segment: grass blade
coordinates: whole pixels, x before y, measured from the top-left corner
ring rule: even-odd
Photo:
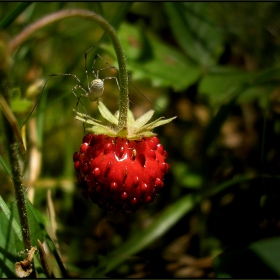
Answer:
[[[33,3],[34,2],[22,2],[10,13],[0,22],[0,28],[5,29],[9,27],[14,21],[29,5]]]
[[[65,278],[69,278],[68,274],[60,257],[50,237],[45,229],[43,222],[37,212],[27,197],[26,199],[27,203],[27,207],[30,220],[30,227],[31,233],[33,230],[32,239],[33,242],[33,239],[36,240],[34,244],[38,244],[37,243],[38,238],[41,242],[44,238],[47,243],[51,251],[55,257],[57,263],[61,271],[63,277]],[[33,224],[33,229],[32,227]],[[39,233],[37,234],[34,233]]]
[[[212,188],[207,190],[207,192],[192,193],[185,196],[166,208],[156,217],[151,225],[136,234],[109,254],[105,260],[94,270],[88,270],[85,276],[104,277],[104,275],[117,267],[131,256],[136,254],[147,247],[153,242],[162,236],[184,216],[192,210],[199,203],[206,197],[214,195],[225,189],[245,181],[253,180],[253,177],[248,175],[244,175],[230,180]]]
[[[3,167],[6,171],[10,178],[12,178],[12,174],[10,169],[6,163],[3,157],[0,155],[0,163],[1,163]]]

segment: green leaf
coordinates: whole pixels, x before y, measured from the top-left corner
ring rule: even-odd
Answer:
[[[153,86],[172,87],[174,90],[179,91],[185,89],[196,82],[200,75],[200,69],[191,63],[187,58],[177,51],[161,42],[157,39],[149,36],[150,43],[153,50],[153,55],[152,59],[142,62],[134,61],[128,64],[128,69],[133,70],[133,79],[151,79]]]
[[[11,103],[11,108],[13,112],[18,113],[24,113],[28,111],[26,110],[29,110],[32,104],[32,102],[28,100],[23,100],[15,99],[17,100],[12,100]]]
[[[21,91],[19,87],[18,87],[11,89],[10,94],[10,95],[12,98],[10,102],[11,102],[11,108],[14,113],[25,113],[31,108],[32,104],[32,102],[31,101],[26,99],[22,99],[22,96]]]
[[[24,249],[23,244],[20,226],[16,220],[18,219],[16,212],[11,212],[0,195],[0,207],[3,211],[0,212],[0,262],[3,261],[5,265],[5,269],[7,267],[12,271],[14,271],[14,261],[18,255],[16,254]],[[26,198],[28,218],[31,238],[31,242],[32,246],[37,246],[37,241],[38,239],[42,242],[46,241],[48,245],[50,250],[53,254],[62,273],[63,277],[68,277],[68,275],[52,241],[45,229],[44,224],[41,219],[39,215],[29,200]],[[36,267],[40,268],[39,262],[35,260]],[[13,211],[17,211],[17,207],[13,206]],[[1,272],[1,265],[0,267],[0,274]],[[7,260],[7,263],[4,262]]]
[[[141,37],[141,32],[138,27],[126,24],[122,24],[118,34],[124,46],[128,58],[127,65],[128,70],[132,72],[132,79],[137,80],[146,79],[151,81],[154,86],[171,87],[175,90],[182,90],[187,88],[196,82],[201,74],[201,69],[193,63],[190,60],[175,49],[169,46],[150,34],[145,34],[145,42],[148,42],[149,54],[144,56],[140,53],[141,47],[142,49],[141,42],[138,42],[138,37]],[[104,45],[103,48],[110,52],[114,58],[112,46],[108,45]],[[136,42],[133,45],[130,41]]]
[[[22,239],[22,236],[20,228],[13,216],[13,212],[10,211],[10,210],[0,195],[0,206],[3,212],[8,219],[11,223],[12,227],[16,234],[19,239]]]
[[[4,212],[0,211],[0,217],[1,221],[0,223],[1,227],[0,236],[0,277],[3,278],[14,278],[15,276],[15,262],[19,260],[17,253],[23,250],[23,244],[18,238],[15,233],[15,232],[11,227],[11,223],[8,219],[3,213]]]
[[[174,176],[179,185],[188,188],[193,189],[197,189],[201,187],[202,183],[202,176],[199,174],[194,173],[190,168],[185,162],[177,162],[172,165],[172,169],[174,174]]]
[[[222,278],[258,278],[262,278],[266,279],[271,278],[280,278],[280,265],[279,261],[280,257],[280,238],[277,237],[252,243],[246,248],[237,249],[231,250],[227,250],[216,258],[215,258],[213,263],[216,273],[217,277]]]
[[[198,89],[200,96],[207,98],[212,105],[219,105],[223,103],[228,97],[231,93],[239,87],[246,82],[250,81],[255,75],[254,73],[250,72],[241,71],[237,69],[233,69],[225,67],[225,68],[221,67],[219,70],[204,76],[200,81]]]
[[[278,85],[280,77],[280,68],[272,68],[274,69],[266,70],[262,73],[258,75],[258,77],[254,80],[254,84],[257,85],[262,85],[264,84],[276,82],[277,86]]]
[[[189,57],[200,65],[206,66],[210,66],[216,63],[223,51],[222,33],[219,29],[211,20],[208,10],[209,10],[208,3],[197,2],[179,3],[167,2],[164,4],[166,13],[168,16],[171,28],[174,36],[181,47]]]
[[[195,206],[202,201],[205,197],[214,195],[230,187],[245,181],[251,180],[253,178],[248,175],[244,175],[225,182],[213,188],[205,188],[207,192],[200,192],[186,195],[174,203],[165,208],[154,220],[151,225],[140,231],[130,238],[124,243],[110,253],[104,261],[101,261],[97,268],[91,269],[85,273],[84,277],[104,277],[104,275],[117,267],[131,256],[136,254],[151,244],[162,236],[180,220],[183,216],[192,211]]]
[[[252,76],[248,73],[247,79],[243,80],[243,78],[239,78],[238,86],[234,87],[234,89],[230,92],[228,92],[228,96],[231,99],[226,103],[222,105],[215,116],[210,122],[206,128],[204,133],[203,140],[201,147],[202,154],[205,154],[207,149],[218,135],[221,127],[224,122],[229,114],[231,110],[236,103],[241,94],[248,90],[254,89],[254,87],[268,84],[270,87],[270,83],[275,81],[275,80],[279,82],[278,74],[280,73],[280,69],[276,68],[278,69],[269,70],[257,75]],[[205,84],[202,88],[206,89]]]
[[[227,118],[231,110],[236,103],[236,101],[242,91],[243,90],[239,91],[233,96],[229,102],[221,106],[214,118],[212,119],[206,128],[204,132],[203,140],[201,146],[201,150],[203,155],[205,155],[208,148],[216,138],[217,138],[220,131],[222,125]]]
[[[274,272],[277,274],[277,277],[280,277],[280,265],[279,261],[280,257],[280,237],[275,237],[277,238],[273,238],[254,243],[249,246],[252,251],[257,255],[258,255],[261,260]]]
[[[15,219],[14,215],[15,213],[10,211],[10,210],[4,201],[0,195],[0,209],[1,207],[0,214],[0,278],[15,278],[15,262],[19,260],[18,253],[24,249],[20,227]],[[17,210],[14,207],[13,210]]]
[[[15,204],[13,204],[13,211],[10,210],[0,195],[0,207],[3,211],[0,211],[0,269],[0,276],[7,277],[15,277],[15,271],[14,273],[15,265],[16,261],[22,260],[22,257],[19,257],[18,253],[24,250],[24,247],[22,238],[21,229],[18,222],[17,208]],[[31,241],[32,246],[37,246],[37,242],[38,238],[42,243],[46,239],[47,244],[54,255],[64,277],[68,276],[66,271],[58,254],[49,236],[44,228],[44,226],[37,213],[33,206],[27,198],[27,209],[29,225],[30,229]],[[36,268],[40,278],[46,277],[42,270],[41,266],[38,260],[38,253],[36,258],[34,259]]]
[[[4,29],[8,28],[21,13],[31,4],[33,3],[31,2],[22,2],[0,22],[0,28]]]
[[[3,211],[0,211],[0,262],[0,277],[15,277],[15,262],[22,260],[26,255],[21,256],[20,253],[24,251],[24,247],[23,242],[21,230],[19,225],[17,221],[17,209],[13,204],[11,212],[10,210],[4,201],[0,195],[0,207]],[[38,259],[38,254],[36,259],[34,258],[35,267],[39,277],[44,278],[46,277],[42,270],[41,265]],[[37,242],[36,243],[32,246],[36,246]]]
[[[124,18],[127,14],[133,3],[134,2],[109,2],[111,3],[102,2],[103,8],[106,14],[106,18],[114,28],[118,29]],[[112,4],[114,5],[112,9]]]
[[[212,105],[218,105],[224,102],[232,92],[236,90],[241,86],[245,84],[251,85],[242,93],[239,99],[239,102],[248,102],[263,96],[263,91],[266,85],[270,87],[275,84],[277,86],[279,82],[280,72],[279,68],[267,70],[261,73],[250,72],[242,71],[241,70],[227,67],[216,67],[211,69],[210,73],[202,78],[199,84],[199,88],[198,88],[200,96],[205,97],[209,100]]]
[[[134,2],[97,2],[91,3],[97,5],[95,8],[93,5],[93,10],[97,13],[104,17],[116,30],[118,30],[125,17],[129,11]],[[88,61],[88,65],[92,65],[95,56],[98,52],[98,48],[100,43],[105,41],[109,41],[108,35],[106,38],[106,33],[104,32],[102,36],[99,40],[96,45],[97,47],[92,51],[92,55],[89,59]]]
[[[43,222],[38,213],[31,203],[27,197],[26,199],[27,205],[27,209],[31,234],[32,244],[37,244],[37,242],[38,238],[43,244],[44,239],[48,245],[50,250],[53,254],[59,267],[63,277],[68,279],[68,274],[60,257],[51,239],[46,230]]]
[[[197,197],[191,194],[184,197],[175,203],[166,208],[158,217],[156,217],[151,225],[135,235],[128,239],[126,242],[109,254],[105,261],[101,263],[93,273],[93,277],[100,277],[100,275],[104,275],[118,266],[123,262],[130,256],[135,254],[143,249],[149,245],[155,240],[159,238],[169,229],[181,218],[187,213],[191,210],[198,201]]]
[[[0,162],[6,171],[10,178],[12,178],[12,174],[10,169],[6,163],[3,157],[0,155]]]

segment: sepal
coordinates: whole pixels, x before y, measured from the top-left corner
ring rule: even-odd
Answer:
[[[92,125],[92,127],[85,129],[91,132],[97,134],[102,134],[107,135],[110,137],[124,137],[128,139],[135,140],[140,139],[144,137],[149,137],[156,136],[156,133],[152,132],[154,128],[168,123],[177,117],[166,119],[161,117],[154,121],[148,124],[154,113],[153,109],[149,111],[137,119],[135,120],[134,116],[130,110],[128,110],[127,115],[127,126],[119,131],[118,124],[119,111],[116,112],[114,116],[100,100],[98,103],[98,108],[102,117],[108,121],[109,125],[104,124],[103,122],[95,119],[85,114],[83,114],[74,110],[77,114],[76,119],[88,124]]]

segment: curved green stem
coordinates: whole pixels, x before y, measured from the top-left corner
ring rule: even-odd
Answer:
[[[119,69],[120,100],[119,105],[119,119],[118,126],[119,130],[126,128],[127,124],[127,113],[129,102],[128,93],[128,77],[125,58],[123,50],[120,42],[115,30],[104,18],[97,14],[86,10],[74,9],[70,9],[66,10],[63,10],[46,16],[41,19],[30,25],[14,38],[10,41],[9,48],[10,53],[12,53],[31,36],[35,32],[50,24],[63,19],[67,18],[76,17],[80,17],[89,20],[93,21],[99,25],[109,36],[111,40],[116,53]]]
[[[120,103],[120,115],[118,125],[120,130],[126,127],[127,123],[128,97],[128,78],[124,53],[117,35],[112,26],[104,19],[95,13],[84,10],[64,10],[44,17],[36,22],[30,25],[14,38],[10,42],[8,46],[8,52],[11,54],[35,32],[50,24],[63,19],[73,17],[79,17],[93,21],[103,28],[104,30],[109,36],[112,41],[116,53],[119,66]],[[25,202],[24,191],[19,160],[18,147],[13,130],[6,119],[3,119],[6,131],[7,141],[10,145],[9,150],[11,168],[12,172],[16,195],[24,242],[25,248],[30,250],[31,246],[31,241]],[[1,79],[0,88],[0,92],[2,92],[6,100],[9,101],[8,76],[9,69],[8,60],[8,54],[2,50],[4,45],[1,42],[1,37],[0,39],[0,81]]]

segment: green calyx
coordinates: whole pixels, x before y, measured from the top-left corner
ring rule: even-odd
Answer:
[[[154,128],[168,123],[177,117],[166,119],[161,117],[154,121],[148,124],[154,113],[153,109],[149,111],[137,119],[135,119],[132,113],[128,108],[127,113],[127,127],[120,129],[118,125],[119,111],[118,111],[113,115],[100,100],[98,106],[99,111],[104,119],[108,120],[108,124],[102,122],[91,117],[87,115],[74,110],[77,114],[76,119],[93,126],[85,129],[88,131],[98,135],[100,134],[107,135],[111,137],[121,137],[126,138],[132,140],[136,140],[140,139],[144,137],[151,137],[157,135],[151,131],[154,129]]]

